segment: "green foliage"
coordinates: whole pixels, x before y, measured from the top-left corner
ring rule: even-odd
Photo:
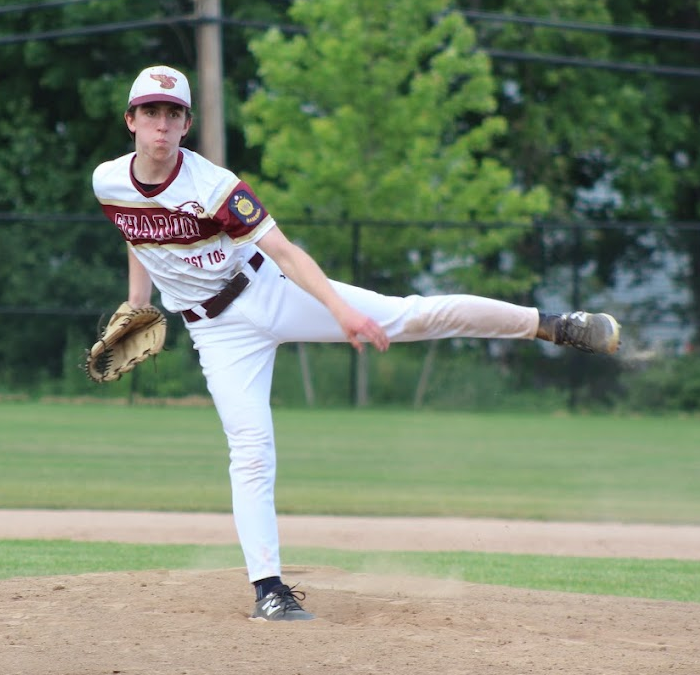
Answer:
[[[93,396],[99,398],[127,398],[132,399],[136,397],[165,398],[173,397],[183,399],[190,396],[208,396],[205,382],[197,361],[197,353],[193,350],[191,340],[178,317],[171,317],[168,323],[168,335],[165,348],[156,358],[152,358],[115,382],[107,384],[98,384],[90,381],[83,368],[86,348],[82,331],[75,329],[69,329],[69,337],[64,354],[63,379],[52,384],[44,381],[41,390],[43,394],[51,394],[63,396]]]
[[[74,370],[81,350],[94,339],[96,318],[116,307],[126,295],[126,256],[121,236],[100,213],[91,189],[91,174],[98,164],[134,149],[122,120],[129,88],[139,70],[154,63],[166,62],[187,73],[197,94],[195,34],[192,26],[175,25],[139,30],[122,30],[0,47],[0,73],[4,94],[0,101],[0,212],[13,212],[24,219],[0,221],[4,252],[0,266],[0,306],[7,312],[0,338],[0,383],[35,391],[43,377],[57,375],[65,364],[70,390],[79,389]],[[193,10],[189,0],[128,2],[124,0],[43,6],[20,11],[12,0],[0,0],[2,9],[16,9],[2,13],[2,35],[37,33],[187,15]],[[254,168],[258,154],[245,152],[236,111],[254,70],[242,28],[226,29],[227,83],[224,91],[228,113],[228,144],[244,167]],[[231,0],[223,3],[225,11],[245,19],[264,11],[270,20],[280,20],[283,9],[276,3]],[[74,312],[71,323],[58,318],[67,312]],[[196,147],[196,127],[188,143]],[[68,326],[75,327],[79,334],[68,334]],[[75,356],[63,351],[68,342]],[[56,385],[45,382],[40,386],[49,390]],[[61,220],[42,216],[62,214]],[[57,316],[46,318],[53,309]]]
[[[445,0],[422,1],[408,0],[385,4],[356,0],[335,0],[322,3],[297,1],[289,12],[308,32],[288,39],[275,29],[251,41],[251,49],[259,61],[262,85],[243,106],[249,143],[262,146],[262,181],[254,183],[280,222],[311,219],[370,223],[412,221],[394,229],[368,227],[363,230],[361,281],[379,291],[405,293],[416,286],[418,274],[429,271],[437,285],[495,291],[507,274],[492,262],[523,235],[518,227],[480,232],[473,230],[440,230],[440,222],[487,222],[522,223],[547,209],[546,193],[538,188],[526,193],[516,187],[512,173],[488,155],[496,139],[505,132],[505,119],[494,114],[496,104],[489,60],[475,48],[474,32]],[[349,279],[350,243],[347,233],[331,226],[298,232],[298,237],[333,276]],[[529,287],[533,276],[521,268],[500,286],[502,294]]]
[[[371,406],[410,408],[416,404],[416,397],[425,368],[425,388],[420,400],[420,406],[425,409],[466,411],[543,410],[557,411],[566,407],[566,397],[561,394],[561,381],[523,382],[517,371],[520,366],[517,362],[490,358],[478,341],[455,341],[438,347],[431,366],[425,365],[431,348],[428,344],[396,344],[384,355],[369,351],[367,369],[369,400]],[[315,345],[305,345],[309,380],[313,395],[312,405],[318,408],[350,406],[354,404],[351,386],[351,347],[344,345]],[[272,400],[278,406],[305,406],[307,401],[303,385],[300,357],[297,345],[280,348],[276,361]]]
[[[630,412],[697,412],[700,408],[700,360],[695,353],[634,365],[615,357],[590,356],[570,349],[553,358],[531,344],[504,345],[475,340],[457,340],[438,343],[395,344],[386,354],[367,351],[368,406],[412,409],[420,392],[420,408],[433,410],[478,411],[562,411],[574,403],[579,410],[594,411],[624,410]],[[0,373],[3,394],[25,393],[32,396],[85,397],[123,400],[209,398],[197,357],[186,330],[177,317],[171,317],[165,351],[115,382],[100,386],[88,380],[83,369],[85,350],[94,341],[96,328],[92,318],[82,320],[21,316],[5,318],[6,340],[20,361]],[[351,380],[353,353],[349,345],[335,344],[281,345],[277,356],[271,397],[274,406],[329,408],[355,405]],[[66,335],[59,364],[43,363],[39,368],[33,342],[24,342],[21,335],[28,331],[42,332],[47,348],[55,347],[56,336]]]
[[[551,217],[567,221],[576,215],[598,219],[614,215],[619,218],[652,218],[672,207],[673,193],[673,170],[664,144],[681,138],[689,120],[670,120],[663,111],[669,103],[667,81],[645,75],[636,76],[602,69],[579,68],[527,62],[497,61],[496,72],[503,86],[498,110],[509,119],[507,142],[503,145],[503,157],[509,164],[514,161],[521,169],[525,185],[545,184],[552,195]],[[492,43],[499,48],[543,54],[575,56],[605,61],[650,59],[649,51],[642,48],[638,53],[633,43],[626,50],[618,48],[612,36],[591,32],[507,24],[492,36]],[[616,6],[607,0],[507,0],[491,4],[517,14],[603,24],[617,24]],[[595,186],[608,185],[608,190],[588,199],[584,193]],[[619,190],[621,199],[617,203],[615,192]]]
[[[663,413],[666,412],[689,412],[696,413],[700,411],[700,354],[691,354],[676,358],[662,358],[626,373],[623,382],[628,395],[624,406],[634,411]]]
[[[99,214],[91,189],[91,172],[99,162],[129,150],[130,141],[121,124],[129,80],[140,64],[147,65],[169,41],[163,32],[157,40],[142,31],[114,33],[91,40],[79,38],[32,42],[0,49],[0,75],[6,95],[0,101],[0,211],[10,211],[26,218],[1,223],[5,255],[0,266],[0,306],[10,309],[0,341],[0,370],[12,383],[34,388],[45,375],[56,376],[62,369],[66,343],[78,342],[76,334],[69,334],[60,316],[68,308],[74,312],[73,324],[94,339],[94,324],[103,307],[117,306],[126,292],[126,255],[118,233]],[[134,19],[133,9],[122,0],[108,3],[82,3],[32,11],[3,13],[3,34],[65,30],[86,24]],[[143,16],[158,15],[160,3],[148,0],[139,4]],[[72,378],[75,363],[65,354],[68,378]],[[95,219],[73,216],[86,213],[95,214]],[[55,317],[45,315],[55,309]],[[92,308],[94,316],[85,316]]]
[[[461,289],[533,303],[532,284],[542,269],[552,271],[576,258],[596,279],[583,287],[584,300],[614,281],[622,261],[644,278],[655,250],[645,229],[583,233],[579,248],[555,231],[526,236],[516,226],[481,232],[474,222],[524,223],[541,216],[567,222],[583,219],[685,221],[698,219],[700,174],[700,92],[693,78],[678,78],[485,57],[482,47],[616,61],[697,67],[695,53],[687,41],[645,39],[486,21],[465,22],[446,0],[297,2],[287,16],[288,1],[223,0],[225,17],[295,24],[307,33],[291,36],[228,25],[224,29],[226,142],[235,172],[262,177],[255,185],[285,229],[313,251],[331,275],[389,292]],[[0,384],[5,390],[59,391],[61,374],[72,381],[77,354],[94,336],[96,318],[122,301],[126,289],[124,249],[118,234],[100,215],[89,184],[93,168],[100,162],[133,149],[121,119],[129,86],[138,69],[163,60],[185,71],[198,91],[195,34],[192,26],[174,25],[0,46],[0,74],[5,94],[0,101],[0,211],[18,214],[18,220],[0,220],[4,251],[0,265]],[[700,9],[678,0],[662,3],[598,0],[482,0],[482,10],[597,23],[665,28],[700,24]],[[2,12],[2,36],[182,15],[193,10],[189,0],[127,2],[115,0]],[[700,326],[700,248],[696,232],[670,230],[659,235],[690,260],[681,279],[695,296],[683,319]],[[349,227],[287,228],[287,223],[310,219],[369,223],[356,243]],[[350,251],[359,244],[359,268],[352,268]],[[446,221],[464,222],[464,228],[440,229]],[[12,0],[0,0],[3,10],[18,4]],[[167,391],[183,391],[185,386],[169,383]],[[197,147],[197,124],[189,144]],[[74,311],[71,323],[58,318]],[[201,381],[187,385],[200,392]]]
[[[499,159],[515,170],[523,186],[544,185],[552,199],[548,218],[562,223],[579,220],[678,221],[697,220],[700,213],[697,187],[700,182],[699,130],[696,121],[700,100],[694,79],[625,72],[602,68],[581,68],[524,60],[496,59],[493,72],[500,85],[498,112],[508,120],[507,132],[499,146]],[[623,63],[692,67],[698,65],[695,51],[686,40],[662,40],[521,24],[476,22],[479,38],[495,48],[519,52]],[[612,2],[608,0],[484,0],[479,9],[559,20],[598,24],[658,28],[690,28],[700,24],[700,7],[695,3]],[[599,281],[608,284],[615,280],[621,260],[634,260],[640,271],[652,263],[653,250],[645,242],[646,230],[637,228],[622,238],[609,231],[582,238],[582,247],[573,251],[546,237],[540,242],[542,260],[552,268],[575,255],[582,264],[589,264]],[[700,269],[700,251],[695,233],[670,232],[666,235],[675,249],[691,256],[691,270]],[[693,290],[692,322],[697,331],[700,327],[700,274],[690,274],[682,280]],[[527,249],[520,252],[532,262]]]

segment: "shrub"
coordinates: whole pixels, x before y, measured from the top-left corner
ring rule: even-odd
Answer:
[[[625,407],[633,411],[648,412],[663,412],[667,411],[686,412],[695,412],[700,410],[700,354],[690,354],[674,358],[661,358],[645,365],[631,370],[624,375],[622,381],[626,391]]]

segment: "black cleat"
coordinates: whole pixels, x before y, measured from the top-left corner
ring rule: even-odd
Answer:
[[[305,594],[301,592],[296,592],[287,585],[282,584],[274,588],[264,597],[256,602],[253,613],[250,618],[255,620],[270,621],[284,621],[311,620],[316,617],[302,608],[299,602],[305,599]]]

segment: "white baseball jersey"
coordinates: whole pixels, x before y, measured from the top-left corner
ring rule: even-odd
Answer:
[[[217,166],[200,155],[181,147],[177,165],[168,180],[150,192],[145,191],[133,178],[131,168],[135,153],[128,154],[98,166],[93,175],[93,189],[104,213],[117,227],[149,274],[161,297],[164,308],[174,312],[190,308],[217,294],[231,277],[253,255],[252,245],[276,224],[248,185],[227,169]]]

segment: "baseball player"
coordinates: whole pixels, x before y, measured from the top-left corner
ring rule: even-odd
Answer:
[[[250,580],[257,594],[251,618],[269,621],[309,620],[315,617],[300,605],[305,596],[282,582],[274,494],[276,454],[269,397],[276,348],[286,342],[350,342],[359,352],[367,342],[383,353],[392,342],[464,337],[545,340],[595,353],[613,354],[618,349],[620,329],[614,318],[606,314],[575,313],[546,315],[533,308],[477,296],[453,295],[391,297],[328,279],[314,260],[286,237],[251,187],[231,172],[180,146],[192,126],[190,86],[184,74],[163,64],[142,70],[129,92],[125,122],[135,141],[135,152],[101,164],[93,174],[93,190],[105,214],[126,240],[128,253],[128,304],[135,309],[149,306],[154,284],[167,311],[181,314],[194,345],[229,446],[233,513]]]

